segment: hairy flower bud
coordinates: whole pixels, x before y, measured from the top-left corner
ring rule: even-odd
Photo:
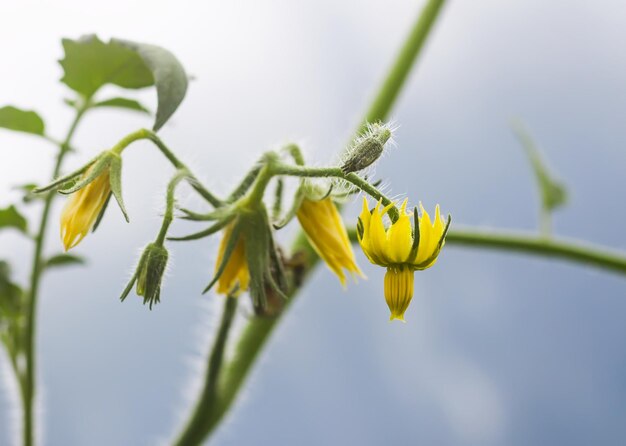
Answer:
[[[365,133],[356,139],[350,149],[341,167],[344,174],[360,171],[372,165],[382,154],[386,144],[392,136],[392,130],[388,124],[375,123],[373,124],[368,124]]]
[[[161,283],[166,269],[169,255],[167,249],[163,246],[151,243],[146,246],[143,252],[136,270],[120,298],[123,302],[136,282],[136,294],[144,298],[143,304],[148,304],[151,310],[152,306],[160,302]]]

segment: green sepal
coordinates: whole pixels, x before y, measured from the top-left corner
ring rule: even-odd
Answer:
[[[167,240],[174,241],[183,241],[194,240],[209,236],[217,232],[229,224],[237,216],[233,215],[230,215],[208,227],[207,229],[186,236],[180,237],[168,237]]]
[[[59,189],[58,192],[64,195],[69,195],[81,189],[93,181],[110,166],[112,153],[107,151],[103,152],[96,158],[95,162],[85,167],[89,167],[89,171],[87,175],[68,187],[63,189]]]
[[[245,241],[245,248],[246,260],[250,276],[250,294],[254,305],[265,308],[267,304],[267,296],[265,287],[270,270],[269,268],[270,252],[269,230],[267,227],[267,217],[264,215],[266,210],[262,209],[248,215],[242,220],[243,234]]]
[[[274,229],[278,230],[284,227],[296,216],[299,209],[305,197],[305,193],[303,189],[303,181],[301,181],[299,186],[294,196],[293,202],[290,208],[280,221],[273,223]]]
[[[129,218],[123,201],[122,192],[122,178],[121,174],[122,168],[122,161],[121,156],[110,152],[110,162],[109,160],[110,170],[110,186],[112,195],[114,196],[117,202],[119,207],[123,214],[126,221],[129,222]]]
[[[194,221],[209,221],[220,220],[224,218],[234,211],[232,208],[233,207],[226,206],[217,208],[215,210],[205,214],[198,213],[185,208],[177,208],[185,214],[179,218]]]
[[[283,264],[278,252],[278,249],[274,240],[271,229],[267,221],[266,222],[266,226],[268,233],[268,237],[270,244],[270,267],[268,274],[270,280],[269,282],[273,290],[279,294],[283,299],[287,300],[288,296],[285,294],[288,290],[288,283]],[[277,280],[274,280],[275,276]]]
[[[96,230],[99,226],[105,214],[107,208],[110,202],[111,197],[112,193],[109,193],[109,194],[96,219],[92,228],[92,232],[95,232]]]
[[[414,207],[414,213],[413,211],[414,220],[413,241],[410,253],[407,262],[412,263],[417,256],[419,245],[420,239],[419,216],[417,207]]]
[[[206,286],[202,293],[203,294],[207,293],[217,282],[223,273],[234,251],[240,236],[242,230],[241,225],[242,227],[241,220],[234,223],[235,225],[232,230],[231,235],[226,244],[222,260],[213,278],[210,283]]]
[[[136,282],[139,274],[145,264],[148,253],[147,249],[144,249],[141,256],[136,268],[127,285],[122,292],[120,297],[120,301],[124,301],[132,289]]]
[[[61,187],[67,183],[71,183],[77,177],[82,174],[102,157],[103,153],[101,153],[95,157],[87,163],[78,169],[66,175],[60,177],[56,179],[52,182],[45,186],[33,189],[32,192],[35,193],[42,193],[54,189]]]

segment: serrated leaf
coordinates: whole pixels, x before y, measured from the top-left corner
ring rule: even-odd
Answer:
[[[148,114],[150,114],[149,110],[139,102],[135,100],[122,97],[117,97],[111,99],[105,100],[94,104],[94,107],[109,107],[122,108],[136,111]]]
[[[45,127],[43,119],[34,111],[22,110],[12,106],[7,106],[0,108],[0,127],[15,131],[18,131],[43,136],[45,131]]]
[[[19,212],[14,205],[8,207],[0,210],[0,230],[2,229],[13,228],[18,230],[23,233],[27,233],[27,221]]]
[[[107,84],[113,84],[124,88],[135,89],[147,87],[154,84],[154,78],[151,71],[137,52],[125,46],[113,42],[103,43],[96,35],[87,35],[77,40],[63,39],[62,43],[65,54],[64,59],[59,61],[64,71],[64,75],[61,80],[70,88],[88,98],[92,97],[97,90]]]
[[[69,266],[83,264],[85,263],[85,259],[81,257],[76,255],[68,254],[63,253],[63,254],[54,255],[46,260],[45,265],[46,268],[64,266]]]
[[[158,131],[169,119],[176,110],[184,98],[188,87],[188,78],[183,67],[175,56],[169,51],[154,45],[133,42],[124,40],[112,39],[111,42],[119,45],[134,51],[141,57],[153,75],[158,97],[158,105],[153,130]]]
[[[554,175],[550,172],[539,148],[538,148],[530,134],[521,122],[517,121],[513,123],[513,129],[520,142],[524,148],[535,175],[536,181],[539,187],[541,195],[543,207],[548,211],[552,211],[565,204],[567,200],[567,189],[563,183],[555,179]]]

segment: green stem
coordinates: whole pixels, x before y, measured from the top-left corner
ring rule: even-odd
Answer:
[[[446,238],[446,245],[455,245],[485,249],[504,250],[510,252],[517,252],[552,258],[578,263],[626,275],[626,254],[574,240],[547,238],[541,235],[527,234],[519,232],[504,232],[496,233],[478,229],[459,229],[449,231]]]
[[[27,319],[25,327],[25,370],[22,376],[18,370],[20,378],[24,417],[23,426],[23,445],[28,446],[34,445],[34,410],[36,390],[36,332],[38,295],[43,263],[42,259],[48,220],[55,194],[51,192],[46,196],[37,235],[35,239],[35,248],[31,270],[31,276],[27,307]],[[65,140],[60,144],[60,148],[52,174],[53,181],[60,173],[65,156],[69,151],[71,142],[80,121],[90,106],[88,101],[85,101],[85,105],[78,110],[66,136]]]
[[[359,129],[363,129],[366,123],[385,120],[393,107],[421,51],[446,0],[430,0],[424,7],[399,53],[396,58],[394,63],[387,75],[374,100],[366,113]]]
[[[178,169],[186,169],[188,172],[187,179],[190,185],[206,200],[214,207],[219,207],[223,205],[222,201],[214,195],[205,187],[202,184],[186,165],[176,157],[174,153],[170,150],[156,134],[148,130],[144,130],[147,134],[147,139],[153,142],[166,158]]]
[[[163,246],[167,232],[174,218],[175,190],[177,186],[189,173],[187,169],[183,168],[178,170],[177,172],[168,183],[166,197],[166,207],[161,228],[155,242],[158,246]]]
[[[177,444],[186,446],[199,444],[213,432],[222,416],[229,410],[257,358],[285,311],[277,317],[267,319],[255,317],[251,319],[237,342],[236,355],[226,366],[226,373],[220,387],[218,397],[203,392],[187,426],[179,438],[190,438],[189,442]],[[420,15],[374,101],[364,118],[364,122],[373,122],[386,119],[418,55],[445,1],[441,0],[429,0]],[[318,260],[301,231],[295,241],[294,248],[301,248],[308,256],[308,264],[303,280],[310,274]],[[217,403],[219,416],[216,420],[208,417],[199,408]],[[298,290],[294,290],[291,294],[288,302],[292,301]],[[202,432],[200,436],[190,436],[189,432]],[[361,123],[358,132],[364,127]],[[207,424],[201,428],[203,423]]]
[[[221,419],[223,412],[219,410],[218,384],[220,383],[221,371],[228,335],[237,309],[238,297],[227,297],[224,306],[222,318],[209,358],[202,393],[194,412],[186,428],[174,444],[178,446],[198,445],[217,422]]]
[[[176,169],[187,171],[186,179],[193,188],[214,207],[219,207],[223,205],[223,202],[215,196],[205,187],[201,183],[192,173],[190,169],[177,157],[155,133],[147,129],[141,129],[127,135],[118,142],[111,150],[119,155],[131,144],[136,141],[146,139],[152,142]]]

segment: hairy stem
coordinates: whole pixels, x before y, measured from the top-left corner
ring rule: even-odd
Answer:
[[[43,263],[42,259],[49,216],[55,195],[52,191],[46,196],[37,234],[35,238],[35,249],[32,263],[30,285],[27,306],[27,319],[25,329],[24,349],[25,355],[25,369],[22,374],[21,370],[17,371],[20,378],[23,407],[23,445],[32,446],[35,441],[34,434],[35,430],[34,421],[34,413],[36,389],[36,335],[38,295]],[[65,156],[69,151],[71,142],[80,121],[89,107],[89,102],[85,101],[84,106],[78,109],[65,139],[59,146],[59,150],[52,174],[52,180],[59,176]]]
[[[166,207],[161,228],[155,242],[157,245],[162,246],[164,242],[169,228],[174,218],[175,190],[177,186],[189,173],[184,167],[183,169],[179,169],[169,182],[167,187],[166,198]]]
[[[193,415],[184,431],[174,444],[178,446],[196,445],[200,444],[215,423],[219,422],[223,414],[219,409],[219,403],[218,388],[221,376],[221,369],[229,331],[236,313],[238,298],[234,297],[227,297],[224,306],[222,318],[209,358],[205,378],[204,386]]]
[[[191,438],[189,442],[177,444],[186,446],[199,444],[213,432],[219,420],[230,408],[257,358],[282,316],[263,319],[256,317],[251,319],[237,342],[236,355],[225,367],[226,373],[217,397],[203,393],[191,416],[190,421],[179,438]],[[363,127],[363,123],[383,120],[387,117],[401,90],[445,1],[441,0],[429,0],[414,25],[406,41],[378,92],[358,129],[357,134]],[[304,279],[316,265],[319,260],[301,232],[294,243],[294,248],[305,252],[308,257],[308,263]],[[198,409],[213,404],[217,404],[220,418],[213,420]],[[193,438],[186,435],[190,431],[203,432],[203,436]],[[296,290],[290,295],[292,301],[298,290]],[[213,397],[217,402],[205,401]]]

